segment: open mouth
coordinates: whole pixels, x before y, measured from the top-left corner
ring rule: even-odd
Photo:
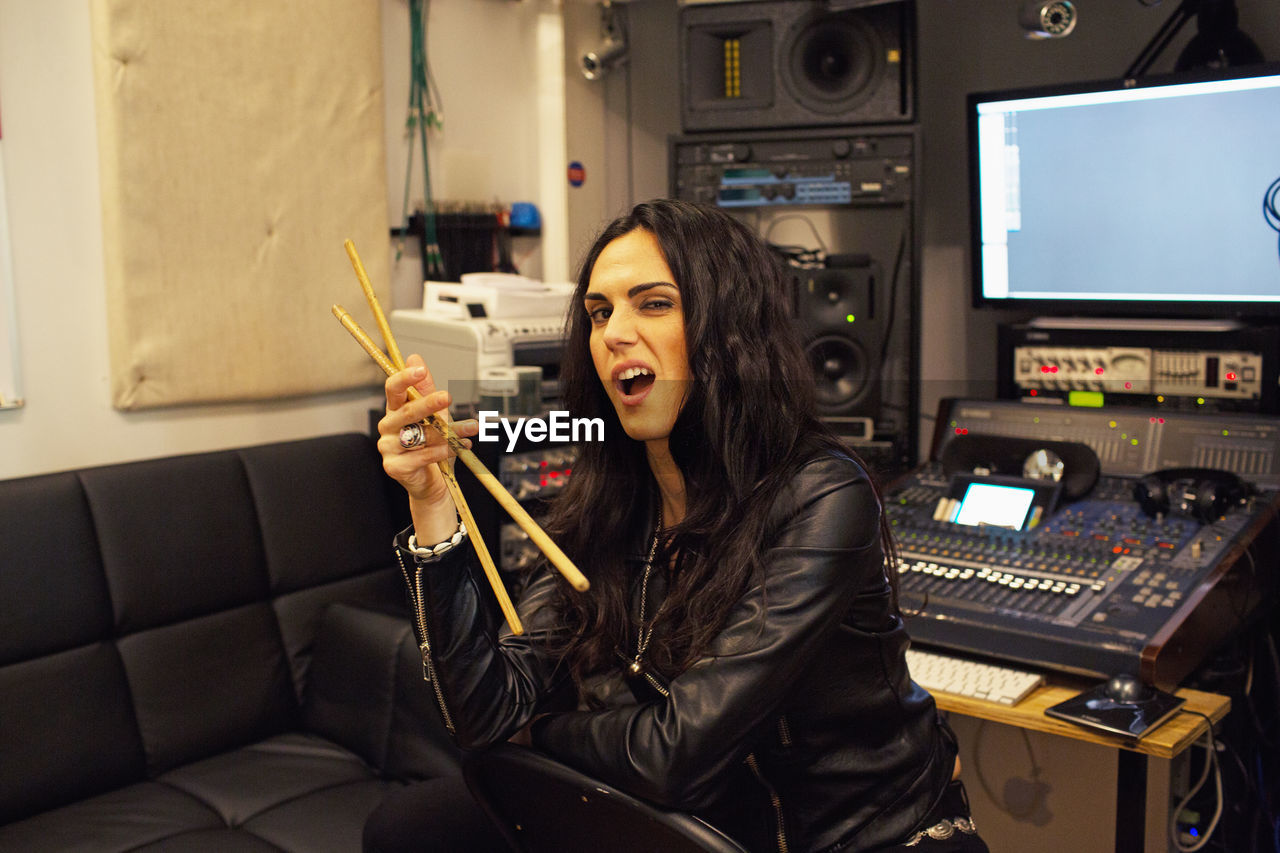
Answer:
[[[652,371],[643,367],[633,367],[621,372],[617,377],[617,381],[624,395],[630,396],[642,393],[654,384],[656,378]]]

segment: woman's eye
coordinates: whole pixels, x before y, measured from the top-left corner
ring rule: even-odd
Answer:
[[[608,320],[612,313],[612,309],[607,307],[600,307],[588,311],[588,316],[592,323],[596,324],[600,324]]]
[[[671,300],[663,298],[656,298],[645,301],[642,306],[643,309],[652,310],[662,310],[671,308],[675,305]]]

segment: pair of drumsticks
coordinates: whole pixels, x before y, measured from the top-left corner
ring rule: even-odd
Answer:
[[[425,422],[441,434],[452,450],[575,589],[583,591],[589,587],[588,580],[519,503],[450,428],[446,415],[442,412],[428,417]],[[332,311],[342,324],[388,376],[404,369],[404,362],[384,313],[352,242],[347,240],[344,245],[387,349],[385,354],[340,305],[333,305]],[[443,460],[438,465],[504,616],[513,633],[522,634],[523,628],[455,477],[449,460]],[[421,399],[421,394],[411,386],[407,395],[412,399]]]

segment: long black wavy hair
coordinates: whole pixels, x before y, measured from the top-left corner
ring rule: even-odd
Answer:
[[[548,515],[546,529],[591,579],[591,590],[582,594],[561,583],[554,606],[571,632],[561,652],[577,683],[616,662],[616,650],[627,650],[636,633],[629,606],[633,578],[627,573],[623,543],[633,540],[643,514],[660,501],[642,444],[626,436],[594,367],[589,345],[591,325],[582,303],[596,260],[610,241],[640,228],[655,236],[680,291],[691,382],[669,439],[670,450],[686,482],[686,516],[665,532],[656,566],[666,566],[675,557],[665,603],[656,621],[647,655],[651,666],[671,678],[699,658],[722,628],[729,612],[762,569],[761,557],[771,502],[815,446],[853,455],[815,416],[812,377],[792,316],[790,275],[778,256],[752,231],[718,208],[670,199],[641,203],[601,231],[583,261],[569,310],[560,378],[563,404],[574,417],[598,417],[605,422],[604,441],[582,443],[570,479]],[[879,532],[886,556],[895,552],[883,514]],[[891,586],[896,586],[896,572],[888,572]]]

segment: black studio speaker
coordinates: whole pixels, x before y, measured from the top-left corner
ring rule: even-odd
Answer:
[[[913,121],[913,92],[914,6],[911,0],[773,0],[769,2],[702,3],[684,6],[680,12],[682,120],[685,131],[768,128],[773,129]]]
[[[884,336],[882,311],[877,311],[876,299],[881,267],[864,254],[829,258],[827,268],[794,270],[793,275],[796,315],[804,347],[815,381],[815,395],[819,415],[824,418],[876,418],[880,404],[881,354]]]

